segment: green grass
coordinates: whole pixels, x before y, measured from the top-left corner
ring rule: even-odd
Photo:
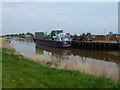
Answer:
[[[0,49],[0,90],[2,87],[2,49]]]
[[[2,65],[3,65],[2,69],[3,69],[2,77],[3,81],[2,82],[3,88],[118,88],[118,83],[115,82],[109,79],[104,78],[100,77],[92,76],[93,75],[88,75],[75,71],[65,70],[61,70],[53,68],[43,66],[27,59],[20,55],[15,55],[12,51],[5,49],[3,49],[2,52],[2,57],[3,55],[2,61]]]

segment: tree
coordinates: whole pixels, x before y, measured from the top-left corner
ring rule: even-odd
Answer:
[[[25,33],[22,33],[22,35],[25,35]]]
[[[21,37],[22,37],[22,34],[20,32],[18,36]]]
[[[109,32],[108,35],[113,35],[113,32]]]
[[[33,38],[34,35],[32,33],[28,32],[27,31],[26,35],[31,35]]]

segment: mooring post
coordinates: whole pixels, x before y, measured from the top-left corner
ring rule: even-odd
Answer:
[[[102,50],[106,50],[106,44],[104,42],[104,49]]]
[[[110,50],[114,48],[111,44],[111,43],[108,43],[108,50]],[[110,49],[110,48],[112,48]],[[110,46],[111,46],[111,47]]]
[[[91,49],[93,49],[93,44],[92,42],[90,50]]]

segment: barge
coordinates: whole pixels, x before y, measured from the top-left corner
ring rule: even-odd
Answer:
[[[35,33],[34,42],[36,42],[38,44],[50,46],[57,47],[70,47],[72,44],[72,39],[69,33],[63,33],[63,30],[53,30],[48,36],[46,33],[42,32],[37,32]]]

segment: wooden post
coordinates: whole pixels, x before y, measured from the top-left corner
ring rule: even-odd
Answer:
[[[106,50],[105,43],[103,44],[104,46],[103,50]]]

